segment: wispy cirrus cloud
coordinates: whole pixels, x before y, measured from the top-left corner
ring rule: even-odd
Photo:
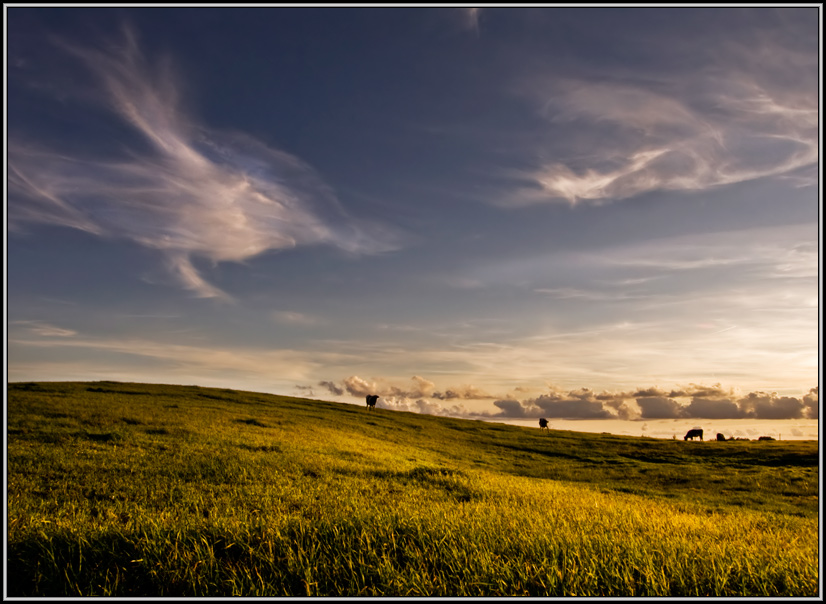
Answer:
[[[272,320],[277,323],[282,324],[300,326],[310,326],[317,325],[323,321],[319,318],[308,314],[295,311],[280,310],[276,310],[271,313]]]
[[[813,297],[788,283],[780,285],[769,280],[748,288],[732,285],[725,298],[710,291],[689,292],[691,285],[671,294],[649,291],[644,298],[635,297],[621,301],[611,313],[590,311],[595,302],[581,303],[582,298],[554,301],[554,305],[575,303],[582,316],[575,319],[556,320],[551,313],[544,323],[534,323],[530,330],[517,329],[510,333],[492,334],[489,339],[479,339],[479,323],[467,329],[446,330],[444,335],[433,329],[423,329],[420,345],[401,345],[398,337],[379,340],[325,340],[324,349],[345,355],[352,361],[330,369],[323,379],[330,379],[331,374],[352,375],[354,369],[359,372],[384,371],[384,375],[403,376],[412,367],[433,382],[430,391],[416,392],[415,398],[427,398],[427,394],[457,389],[456,384],[471,384],[501,399],[525,397],[505,395],[519,385],[537,387],[550,378],[562,387],[572,388],[581,383],[596,388],[615,387],[628,388],[639,382],[690,381],[702,375],[721,380],[720,367],[727,368],[730,383],[740,388],[770,390],[785,382],[805,386],[817,380],[816,289]],[[413,385],[396,378],[389,381],[369,380],[365,387],[373,393],[390,392],[389,386],[396,386],[400,392],[413,393]]]
[[[478,35],[479,33],[479,19],[482,8],[478,7],[463,7],[459,9],[462,13],[463,20],[466,28],[472,30]]]
[[[76,331],[59,327],[42,321],[30,320],[20,320],[18,321],[13,321],[12,324],[22,326],[33,334],[42,337],[52,337],[67,338],[77,335]]]
[[[710,274],[716,271],[729,271],[735,281],[748,274],[761,280],[798,280],[816,291],[818,258],[816,225],[812,223],[753,228],[625,241],[619,244],[585,251],[565,251],[526,255],[512,259],[480,264],[467,273],[466,278],[474,279],[486,287],[501,284],[529,286],[537,293],[560,299],[600,300],[643,296],[663,287],[663,282],[676,275]],[[592,276],[587,284],[574,276],[579,274]],[[548,283],[553,283],[554,287],[544,287]]]
[[[270,147],[246,134],[219,132],[196,123],[184,110],[180,97],[181,82],[168,61],[151,64],[143,55],[133,32],[126,28],[123,41],[102,50],[59,44],[56,49],[72,56],[95,75],[99,88],[78,96],[91,110],[107,109],[131,130],[134,140],[121,140],[124,150],[119,157],[64,152],[18,135],[8,143],[9,222],[13,228],[28,223],[45,223],[79,229],[100,236],[127,239],[162,253],[166,265],[180,285],[202,297],[229,298],[228,294],[207,281],[192,259],[199,258],[214,262],[241,262],[268,251],[324,243],[352,253],[369,253],[394,249],[394,235],[380,225],[348,216],[329,187],[312,167],[286,152]]]
[[[728,267],[753,270],[765,278],[816,278],[818,262],[815,225],[796,224],[764,228],[755,228],[737,231],[707,233],[630,243],[617,248],[610,255],[594,256],[594,261],[610,266],[634,268],[671,273]]]
[[[519,85],[520,93],[533,100],[549,131],[541,155],[549,158],[511,174],[529,184],[511,195],[499,199],[498,204],[515,205],[553,201],[604,203],[658,190],[695,191],[771,176],[795,177],[801,184],[815,185],[817,175],[800,171],[815,166],[818,160],[817,47],[802,48],[792,31],[785,36],[731,36],[727,43],[709,39],[709,48],[701,50],[697,61],[687,67],[678,59],[667,67],[646,65],[607,72],[593,65],[581,66],[582,75],[536,70]],[[648,32],[640,38],[650,46],[646,53],[678,54],[680,42],[660,39]],[[564,150],[553,141],[565,140]]]
[[[9,347],[17,359],[24,359],[37,352],[37,360],[19,360],[10,372],[10,379],[31,379],[30,375],[52,375],[49,371],[56,370],[62,375],[71,370],[71,379],[91,379],[101,375],[114,375],[121,371],[148,381],[156,381],[158,368],[162,368],[168,379],[195,381],[199,383],[233,383],[242,389],[252,384],[269,391],[277,385],[306,380],[326,364],[335,363],[339,356],[334,353],[309,353],[294,349],[259,348],[247,346],[219,346],[206,342],[181,342],[177,340],[168,341],[143,336],[111,337],[81,334],[39,323],[28,327],[28,333],[10,338]],[[65,371],[48,359],[53,355],[67,365]],[[72,362],[65,361],[67,354],[71,354]]]

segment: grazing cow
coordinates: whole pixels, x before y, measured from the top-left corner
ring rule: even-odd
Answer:
[[[368,410],[373,410],[375,407],[377,400],[380,397],[377,395],[367,395],[366,397],[366,401]]]
[[[687,433],[683,439],[686,440],[690,439],[694,440],[695,437],[699,437],[702,442],[703,438],[703,429],[690,429]]]
[[[540,430],[543,431],[548,430],[548,420],[545,418],[540,418],[539,421]]]
[[[722,434],[721,433],[717,433],[716,437],[717,441],[726,441],[726,437]]]

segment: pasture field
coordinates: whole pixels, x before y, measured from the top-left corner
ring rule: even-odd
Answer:
[[[7,596],[695,596],[819,596],[819,449],[815,441],[686,442],[530,428],[358,407],[353,405],[221,389],[111,382],[73,383],[9,383],[7,418]]]

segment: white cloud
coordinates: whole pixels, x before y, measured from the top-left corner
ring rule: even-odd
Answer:
[[[307,314],[294,311],[276,310],[271,313],[273,320],[278,323],[294,325],[309,326],[318,324],[321,319]]]
[[[579,162],[580,168],[575,170],[564,162],[552,162],[524,175],[540,187],[535,193],[524,192],[524,200],[563,199],[574,205],[578,202],[623,199],[654,190],[700,190],[769,176],[784,175],[816,163],[818,158],[816,126],[810,122],[817,119],[817,109],[792,109],[780,106],[770,100],[759,102],[768,94],[764,91],[755,92],[757,97],[721,99],[731,114],[738,116],[742,125],[736,127],[722,117],[714,127],[709,125],[700,111],[692,111],[673,100],[637,91],[639,97],[636,111],[628,112],[623,105],[613,105],[613,100],[624,95],[624,87],[607,87],[603,84],[583,85],[585,92],[578,88],[578,94],[559,93],[566,103],[561,115],[574,111],[577,119],[596,126],[604,122],[622,124],[623,128],[637,129],[638,134],[616,141],[617,149],[594,153],[593,157]],[[760,105],[760,113],[753,110],[755,105]]]
[[[35,222],[62,225],[102,236],[127,239],[161,252],[180,285],[202,297],[229,297],[221,289],[207,282],[192,262],[194,257],[216,262],[242,262],[265,252],[303,245],[328,244],[352,253],[367,253],[393,249],[392,234],[379,226],[350,218],[340,206],[333,191],[310,166],[293,156],[240,133],[221,133],[197,124],[184,113],[179,98],[180,82],[167,62],[152,66],[143,58],[134,35],[127,30],[124,44],[100,50],[61,46],[61,50],[75,56],[98,77],[100,102],[148,143],[148,150],[141,151],[122,140],[127,149],[120,157],[69,154],[15,138],[8,143],[9,182],[9,221],[11,225]]]
[[[816,185],[816,174],[808,170],[818,163],[817,47],[807,52],[792,48],[797,40],[762,40],[760,49],[751,41],[735,40],[738,32],[730,40],[706,40],[712,49],[699,48],[695,67],[687,68],[682,61],[672,68],[626,68],[608,73],[593,65],[583,66],[578,76],[535,71],[518,85],[519,94],[532,98],[548,125],[547,138],[538,156],[550,158],[509,174],[531,184],[496,201],[506,206],[553,201],[604,203],[658,190],[695,191],[771,176],[796,178],[800,184]],[[656,52],[657,46],[668,43],[652,34],[647,52]],[[555,142],[564,139],[564,148]]]
[[[55,368],[61,374],[61,363],[45,360],[53,355],[65,358],[66,352],[71,350],[72,360],[64,363],[76,368],[78,379],[95,379],[98,374],[126,373],[142,374],[144,363],[150,362],[157,366],[147,374],[150,381],[160,381],[185,376],[203,383],[220,383],[222,379],[235,383],[242,379],[252,383],[289,384],[311,380],[311,376],[321,368],[340,359],[335,353],[306,352],[292,349],[265,349],[249,347],[183,344],[132,336],[123,338],[79,336],[67,338],[57,334],[50,334],[49,338],[38,339],[12,338],[9,342],[10,349],[16,349],[10,355],[17,359],[33,357],[28,351],[40,350],[37,355],[42,361],[17,361],[9,366],[10,375],[24,371],[29,373],[36,372],[39,366]],[[157,365],[162,367],[160,375]],[[51,374],[43,373],[51,379]]]
[[[468,417],[471,415],[463,405],[455,405],[448,407],[434,402],[421,399],[412,400],[406,397],[396,396],[389,396],[378,399],[377,405],[381,408],[397,411],[411,412],[431,415],[455,417]]]
[[[482,8],[478,7],[463,7],[459,9],[460,11],[466,28],[473,31],[478,35],[479,33],[479,19]]]
[[[691,383],[666,389],[658,387],[634,388],[623,391],[609,390],[597,391],[584,387],[566,390],[554,385],[548,385],[543,394],[521,400],[515,396],[497,397],[487,395],[475,396],[473,387],[468,388],[467,396],[452,396],[474,402],[468,407],[463,404],[448,406],[440,402],[448,399],[435,389],[435,383],[418,376],[413,377],[414,388],[396,385],[392,380],[378,379],[369,380],[353,375],[342,381],[340,386],[330,380],[320,382],[330,393],[339,396],[346,394],[362,399],[366,394],[379,394],[378,406],[387,409],[436,415],[484,419],[526,419],[542,417],[576,419],[687,419],[772,419],[817,418],[817,388],[802,397],[754,391],[742,396],[734,387],[724,387],[718,383],[710,385]],[[482,399],[496,399],[482,405]],[[515,389],[525,393],[524,387]]]
[[[591,290],[578,288],[566,287],[558,288],[538,288],[534,290],[537,293],[545,295],[555,299],[566,300],[573,300],[573,299],[598,302],[624,300],[641,299],[650,297],[651,296],[640,294],[634,294],[624,291],[619,291],[614,288],[599,290],[595,289]]]
[[[759,281],[774,281],[777,288],[784,279],[795,289],[816,286],[818,265],[817,228],[816,224],[796,224],[664,237],[651,233],[641,240],[594,248],[589,251],[562,251],[538,254],[527,254],[504,261],[481,263],[470,270],[468,276],[481,282],[487,287],[504,286],[521,288],[528,287],[534,292],[558,299],[580,299],[594,301],[656,297],[677,297],[681,300],[697,297],[716,283],[707,280],[707,287],[697,278],[702,275],[720,274],[724,271],[732,276],[728,288],[732,288],[734,283],[757,284],[768,294],[772,291]],[[691,291],[681,291],[680,284]]]
[[[20,325],[24,326],[32,333],[41,337],[53,337],[66,338],[76,336],[77,332],[73,330],[58,327],[42,321],[26,320],[12,321],[12,325]]]
[[[356,375],[352,375],[341,381],[340,385],[330,380],[319,382],[333,394],[340,395],[346,392],[352,396],[363,397],[369,394],[376,394],[385,399],[393,399],[398,404],[407,404],[411,401],[428,398],[440,400],[480,400],[497,398],[470,384],[460,386],[448,387],[443,390],[438,390],[434,382],[418,375],[412,377],[409,384],[405,384],[397,380],[381,378],[366,379]]]

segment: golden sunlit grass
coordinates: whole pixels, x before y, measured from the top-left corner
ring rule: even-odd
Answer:
[[[380,410],[369,412],[356,406],[217,389],[98,382],[93,384],[10,384],[8,418],[9,596],[258,596],[321,595],[359,596],[638,595],[813,596],[818,594],[817,445],[816,441],[697,443],[555,431],[543,436],[535,429]]]

